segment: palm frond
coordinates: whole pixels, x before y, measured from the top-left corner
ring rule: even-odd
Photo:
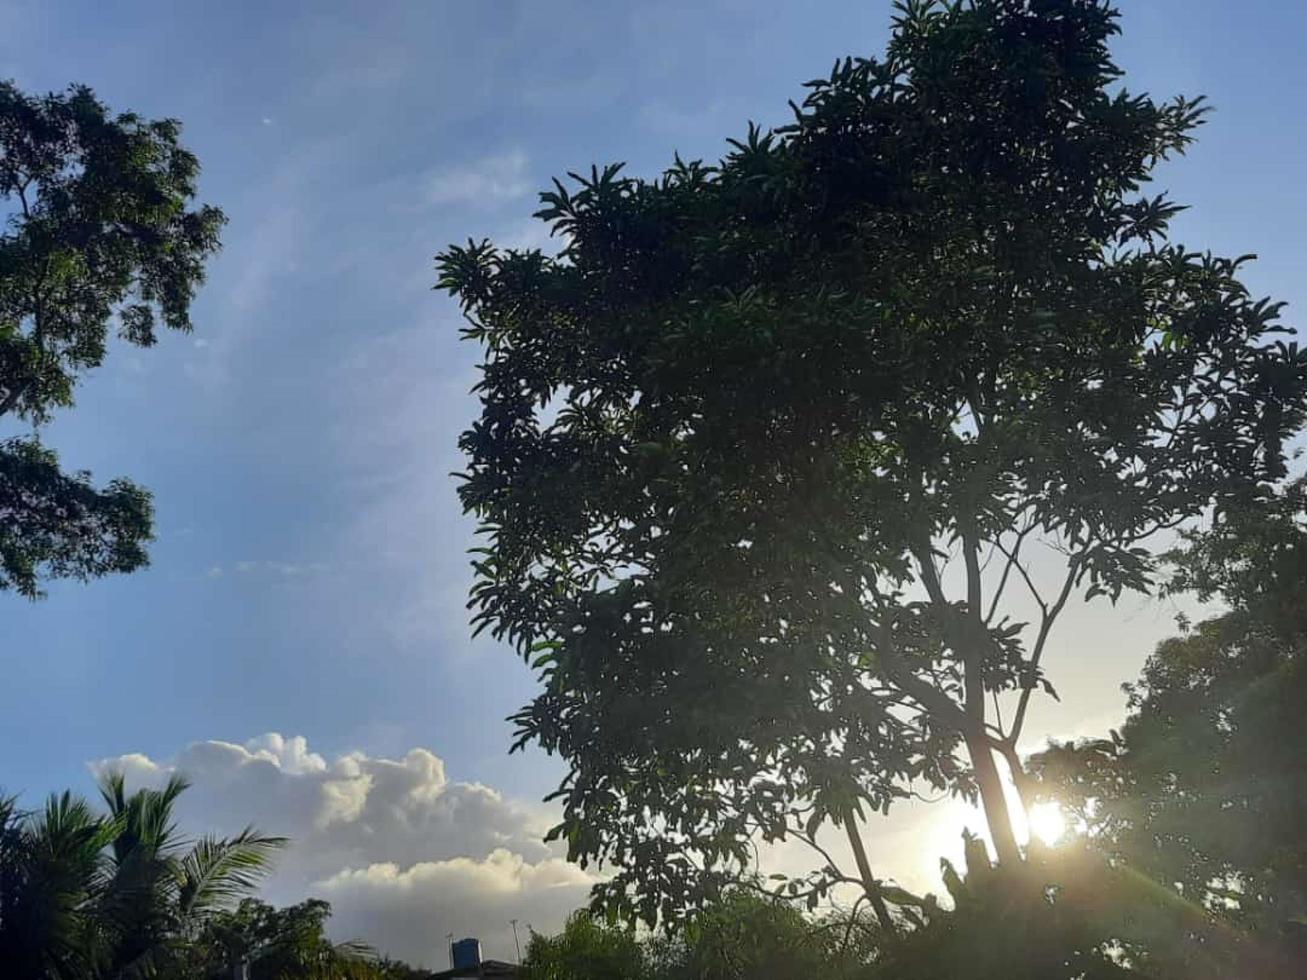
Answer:
[[[163,787],[159,789],[142,788],[132,793],[127,793],[124,773],[120,770],[109,770],[101,774],[99,781],[100,794],[111,814],[122,822],[123,830],[113,843],[114,859],[119,862],[125,861],[130,853],[143,850],[156,855],[185,846],[178,837],[173,815],[175,801],[191,784],[183,775],[172,773]]]
[[[5,796],[0,793],[0,833],[3,833],[14,827],[19,826],[24,818],[23,812],[18,809],[17,796]]]
[[[116,814],[122,813],[126,806],[125,775],[121,769],[112,769],[101,772],[97,780],[97,784],[101,797],[111,813]]]
[[[182,918],[227,907],[254,890],[270,869],[272,856],[286,844],[286,838],[261,835],[251,827],[247,828],[234,838],[201,837],[179,862],[179,906]]]
[[[10,800],[0,806],[4,840],[0,881],[0,962],[20,975],[45,976],[70,980],[94,976],[105,948],[91,910],[104,883],[103,849],[114,833],[113,821],[97,815],[82,797],[66,792],[49,796],[42,810],[22,815]]]

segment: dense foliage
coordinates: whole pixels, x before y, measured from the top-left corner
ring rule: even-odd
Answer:
[[[220,912],[208,919],[202,932],[189,945],[186,977],[228,980],[233,964],[245,964],[247,980],[425,980],[428,974],[397,961],[377,957],[370,948],[357,942],[334,943],[324,934],[331,911],[329,903],[314,898],[280,910],[254,898],[247,898],[234,910]]]
[[[1213,965],[1206,950],[1234,945],[1239,956],[1307,964],[1307,735],[1301,719],[1307,696],[1307,483],[1300,481],[1272,499],[1232,509],[1211,532],[1191,535],[1176,554],[1176,585],[1225,602],[1229,610],[1161,644],[1149,660],[1138,683],[1128,686],[1131,714],[1119,732],[1106,739],[1054,746],[1033,761],[1042,791],[1073,812],[1093,845],[1165,888],[1173,889],[1209,914],[1210,922],[1193,935],[1191,975],[1231,975],[1219,958]]]
[[[801,980],[818,976],[832,980],[852,980],[865,975],[876,949],[868,940],[876,929],[855,916],[835,912],[814,920],[805,916],[794,904],[737,890],[690,919],[676,937],[669,938],[637,933],[628,926],[608,924],[583,911],[573,915],[562,932],[552,938],[533,933],[523,965],[526,980],[747,980],[764,977],[774,980]]]
[[[1110,863],[1091,846],[1079,842],[1055,849],[1038,848],[1021,864],[994,866],[979,839],[967,838],[967,867],[960,871],[944,860],[945,901],[928,895],[903,907],[913,927],[900,934],[889,934],[865,916],[841,909],[808,916],[793,904],[737,889],[693,916],[674,937],[646,934],[577,913],[557,937],[533,936],[523,970],[527,980],[797,980],[816,976],[838,980],[1110,980],[1128,977],[1187,977],[1186,964],[1175,948],[1176,940],[1205,921],[1175,893],[1164,893]]]
[[[154,344],[159,326],[188,331],[190,302],[204,277],[204,263],[217,249],[223,214],[209,205],[191,209],[200,165],[179,142],[179,125],[175,120],[145,120],[133,114],[112,115],[85,86],[41,97],[25,94],[9,82],[0,82],[0,201],[5,219],[0,232],[0,417],[40,426],[57,410],[72,406],[78,377],[103,363],[112,324],[121,340],[142,347]],[[70,577],[82,579],[137,569],[146,562],[152,515],[149,493],[122,478],[96,489],[87,473],[62,473],[55,454],[31,437],[0,438],[0,589],[39,597],[43,579]]]
[[[568,980],[591,977],[627,977],[643,980],[649,970],[646,953],[633,931],[627,928],[608,926],[584,912],[572,914],[563,930],[554,937],[532,932],[523,963],[525,976],[531,980]]]
[[[946,909],[930,898],[920,906],[918,928],[884,945],[872,975],[878,980],[909,977],[913,980],[1010,980],[1099,980],[1140,976],[1178,978],[1189,976],[1176,949],[1204,920],[1174,892],[1158,889],[1107,860],[1103,854],[1083,841],[1071,841],[1051,850],[1032,843],[1026,862],[993,866],[982,843],[968,839],[966,875],[942,861],[949,901]]]
[[[540,672],[544,690],[516,716],[519,746],[532,742],[564,758],[562,836],[573,860],[612,867],[595,901],[647,921],[677,922],[750,866],[754,841],[802,837],[889,807],[922,783],[981,799],[1001,861],[1021,860],[1001,785],[1000,758],[1025,783],[1015,748],[1033,692],[1051,689],[1042,669],[1053,623],[1069,599],[1152,587],[1155,533],[1237,501],[1286,473],[1284,443],[1304,421],[1307,358],[1278,322],[1279,304],[1253,298],[1238,277],[1245,261],[1193,251],[1167,237],[1177,205],[1143,190],[1155,165],[1187,148],[1204,111],[1198,99],[1160,102],[1124,91],[1108,50],[1118,16],[1106,0],[905,0],[884,57],[838,61],[777,131],[750,130],[716,166],[679,160],[658,180],[636,179],[609,165],[544,193],[540,214],[563,239],[559,257],[472,242],[439,255],[440,283],[463,302],[467,338],[482,346],[481,415],[461,439],[469,462],[460,493],[486,539],[475,560],[474,623],[513,644]],[[854,875],[823,867],[795,891],[820,899],[834,882],[857,879],[882,907],[887,893],[865,866]],[[1038,542],[1066,560],[1051,589],[1031,575],[1027,557]],[[1013,623],[1005,613],[1007,589],[1027,589],[1040,613],[1034,624]]]

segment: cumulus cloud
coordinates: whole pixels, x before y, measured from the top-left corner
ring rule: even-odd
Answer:
[[[532,863],[504,848],[497,848],[482,859],[461,858],[419,863],[403,870],[394,863],[373,864],[367,868],[343,871],[318,885],[318,892],[340,910],[341,924],[402,955],[421,956],[433,963],[429,951],[432,935],[477,935],[482,939],[487,955],[509,959],[511,935],[507,920],[514,917],[526,927],[547,931],[555,929],[566,915],[585,901],[591,881],[582,870],[556,857]]]
[[[437,170],[427,175],[425,182],[424,199],[429,206],[456,205],[491,205],[521,198],[530,192],[527,157],[519,148],[511,151],[486,157],[463,166]]]
[[[290,902],[312,895],[328,899],[334,906],[333,929],[339,938],[361,938],[395,955],[436,966],[443,965],[445,933],[478,935],[488,955],[509,958],[512,952],[509,919],[532,923],[538,929],[556,929],[568,911],[583,903],[591,879],[541,842],[551,816],[541,808],[511,800],[488,785],[450,780],[442,759],[425,748],[414,748],[398,760],[351,752],[329,759],[310,749],[307,739],[269,733],[241,744],[215,740],[192,743],[171,760],[160,761],[136,752],[94,762],[93,771],[122,770],[130,786],[158,785],[172,773],[184,773],[194,784],[180,801],[179,822],[191,832],[234,833],[251,822],[264,832],[288,836],[293,841],[264,890],[269,901]]]

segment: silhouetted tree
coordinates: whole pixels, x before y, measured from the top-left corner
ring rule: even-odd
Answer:
[[[189,960],[182,976],[229,980],[235,968],[244,965],[249,980],[399,980],[411,976],[426,976],[394,962],[383,963],[371,948],[358,942],[333,943],[324,932],[331,912],[329,903],[315,898],[280,909],[256,899],[247,898],[235,909],[210,916],[200,934],[189,945]]]
[[[22,814],[12,798],[0,803],[0,960],[16,977],[69,980],[95,977],[106,960],[111,940],[98,917],[92,911],[109,885],[103,853],[120,828],[117,823],[94,813],[85,801],[66,792],[49,798],[42,813]]]
[[[1210,531],[1191,535],[1176,553],[1174,587],[1224,601],[1230,610],[1163,642],[1147,662],[1139,682],[1128,686],[1130,714],[1121,730],[1104,739],[1054,746],[1031,761],[1042,794],[1055,799],[1072,813],[1091,843],[1160,887],[1178,892],[1210,918],[1190,939],[1196,962],[1189,975],[1200,976],[1207,949],[1226,947],[1258,976],[1297,975],[1307,966],[1307,738],[1302,717],[1307,695],[1307,484],[1300,480],[1283,493],[1230,508]],[[1207,968],[1209,976],[1233,975],[1227,965]]]
[[[838,61],[778,131],[750,130],[716,166],[678,160],[659,180],[633,179],[610,165],[543,194],[540,214],[563,239],[559,257],[471,242],[439,255],[440,284],[459,298],[469,318],[465,337],[483,346],[480,417],[460,440],[469,462],[460,494],[486,539],[475,560],[474,625],[510,642],[540,672],[544,691],[517,715],[517,746],[533,742],[566,760],[561,836],[573,860],[612,865],[595,901],[650,921],[676,919],[749,868],[755,840],[808,839],[830,822],[854,829],[858,815],[885,809],[922,782],[981,799],[1000,860],[1019,860],[997,757],[1023,782],[1015,750],[1034,691],[1049,688],[1042,669],[1053,623],[1069,600],[1151,587],[1153,535],[1285,474],[1284,441],[1303,421],[1307,357],[1279,335],[1278,304],[1250,297],[1235,260],[1194,252],[1167,239],[1176,204],[1141,192],[1157,162],[1184,150],[1204,112],[1198,100],[1159,102],[1123,91],[1108,49],[1118,15],[1105,0],[901,1],[885,58]],[[863,861],[853,876],[828,867],[791,891],[821,898],[836,881],[860,880],[884,916],[885,892]],[[1064,558],[1061,577],[1046,591],[1026,560],[1040,540]],[[1029,589],[1041,615],[1029,627],[1005,618],[1005,589]],[[1000,719],[990,702],[1003,694],[1012,702]]]
[[[628,927],[608,925],[583,911],[571,914],[561,933],[553,936],[532,932],[522,964],[524,977],[528,980],[599,980],[603,978],[621,978],[625,980],[650,980],[650,967],[644,950],[632,929]]]
[[[0,416],[40,426],[58,409],[71,407],[78,377],[104,361],[111,323],[122,340],[141,347],[155,343],[158,323],[173,329],[190,330],[189,305],[204,274],[204,261],[218,249],[223,213],[206,205],[191,210],[199,167],[196,158],[178,143],[180,125],[174,120],[147,121],[131,113],[113,116],[86,86],[41,97],[27,95],[8,82],[0,82],[0,198],[7,215],[0,237]],[[98,490],[87,473],[61,472],[56,455],[33,438],[0,439],[0,589],[38,597],[43,579],[70,577],[82,579],[133,570],[145,564],[152,517],[149,493],[121,478]]]
[[[993,866],[982,842],[968,836],[964,874],[946,860],[941,862],[950,905],[946,908],[929,895],[912,913],[916,929],[886,945],[870,977],[921,980],[1086,980],[1144,976],[1180,978],[1186,974],[1158,970],[1144,941],[1160,935],[1183,935],[1185,924],[1197,918],[1178,896],[1147,887],[1111,865],[1095,849],[1076,844],[1049,849],[1033,844],[1027,862]]]
[[[692,917],[673,939],[649,941],[648,948],[653,980],[749,980],[766,977],[770,980],[804,980],[816,976],[829,980],[851,980],[864,976],[886,937],[853,914],[833,911],[811,918],[793,903],[736,889]]]
[[[778,980],[798,980],[819,976],[828,980],[853,980],[866,975],[879,947],[867,938],[882,939],[883,935],[865,929],[856,916],[836,912],[811,919],[792,903],[737,888],[692,916],[673,938],[639,933],[629,926],[605,922],[584,911],[571,916],[561,933],[555,936],[532,935],[523,966],[527,980]]]

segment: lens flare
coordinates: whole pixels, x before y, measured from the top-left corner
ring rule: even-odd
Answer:
[[[1057,843],[1067,832],[1067,821],[1059,805],[1054,802],[1044,802],[1031,807],[1028,816],[1028,823],[1031,836],[1037,838],[1046,845],[1051,846]]]

